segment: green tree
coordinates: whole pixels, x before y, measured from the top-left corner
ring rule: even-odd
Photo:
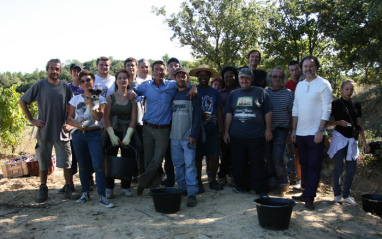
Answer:
[[[12,148],[12,153],[15,153],[16,145],[20,143],[22,140],[21,138],[24,127],[28,121],[25,117],[20,107],[18,102],[22,94],[15,91],[19,84],[14,84],[9,88],[5,89],[0,87],[0,105],[3,107],[0,107],[0,143],[2,148]],[[36,106],[32,105],[33,108],[32,113],[35,114],[36,110]]]
[[[182,46],[189,45],[192,49],[192,54],[195,59],[203,59],[204,63],[209,63],[212,67],[216,67],[220,70],[227,65],[237,65],[251,48],[255,46],[257,42],[259,29],[261,28],[261,21],[259,17],[259,7],[255,5],[255,1],[251,1],[239,0],[235,1],[225,0],[187,0],[181,4],[181,10],[176,14],[167,15],[164,7],[158,8],[153,6],[153,11],[157,14],[165,17],[164,21],[174,32],[171,40],[178,39]]]

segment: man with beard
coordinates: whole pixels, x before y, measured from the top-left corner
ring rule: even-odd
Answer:
[[[332,89],[330,83],[325,79],[317,75],[317,71],[320,65],[318,59],[313,56],[307,56],[302,59],[301,64],[306,79],[297,85],[292,112],[292,132],[291,137],[293,141],[297,143],[299,151],[299,157],[301,168],[301,186],[305,189],[300,196],[293,197],[294,200],[304,201],[307,209],[314,210],[314,200],[319,183],[320,175],[324,153],[324,129],[331,113],[331,109]]]
[[[48,189],[47,185],[48,169],[51,162],[52,149],[54,145],[56,156],[56,167],[63,168],[65,180],[65,196],[71,196],[72,191],[70,186],[72,183],[70,137],[69,131],[70,127],[66,123],[66,114],[69,100],[72,98],[72,91],[69,85],[65,82],[58,79],[61,72],[61,63],[59,59],[52,59],[47,63],[46,70],[49,78],[37,82],[30,87],[20,99],[19,103],[26,117],[30,123],[38,128],[36,136],[37,142],[35,149],[38,160],[40,172],[40,180],[41,184],[39,188],[39,193],[36,198],[36,202],[41,203],[46,201],[48,197]],[[33,119],[27,105],[37,100],[38,110],[38,119]]]

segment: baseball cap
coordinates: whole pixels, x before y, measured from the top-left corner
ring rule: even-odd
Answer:
[[[239,77],[238,75],[239,79],[241,76],[245,76],[251,78],[253,78],[253,73],[251,69],[249,68],[242,68],[239,73]]]
[[[71,71],[75,68],[77,67],[81,69],[82,72],[84,70],[82,64],[80,63],[72,63],[70,66],[70,71]]]
[[[176,62],[180,65],[180,61],[178,59],[174,57],[170,58],[167,62],[167,65],[171,64],[170,63],[175,61]]]
[[[187,69],[183,67],[179,67],[181,68],[177,68],[174,73],[174,77],[177,73],[181,72],[184,72],[188,77],[189,75],[189,73]]]

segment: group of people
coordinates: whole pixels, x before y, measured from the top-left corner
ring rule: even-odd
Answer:
[[[155,61],[152,65],[152,77],[149,62],[144,59],[127,58],[124,62],[124,69],[119,70],[114,77],[109,73],[111,61],[104,56],[97,59],[97,74],[84,70],[82,64],[74,63],[69,68],[74,81],[69,84],[59,80],[61,62],[57,59],[50,60],[46,67],[48,78],[35,83],[21,98],[19,103],[27,119],[37,128],[36,154],[39,160],[41,185],[35,202],[44,202],[48,199],[47,174],[53,145],[56,151],[57,167],[63,168],[65,185],[59,192],[65,193],[65,198],[74,199],[79,203],[86,203],[90,198],[92,174],[95,173],[99,203],[107,207],[115,207],[108,199],[114,197],[115,178],[106,176],[102,163],[104,155],[117,155],[120,148],[121,157],[137,158],[137,166],[133,170],[133,176],[138,176],[137,195],[142,195],[145,189],[153,190],[159,187],[161,183],[168,187],[177,186],[187,198],[187,207],[197,206],[196,194],[205,192],[202,180],[202,162],[205,157],[210,190],[222,190],[228,183],[227,175],[234,176],[230,183],[235,193],[248,193],[252,190],[265,199],[271,189],[283,195],[288,192],[290,183],[285,158],[285,149],[288,144],[294,143],[297,179],[301,182],[302,194],[293,199],[304,201],[307,208],[313,210],[324,153],[324,132],[326,126],[335,125],[331,146],[328,153],[335,161],[333,184],[335,200],[356,204],[349,194],[358,155],[358,134],[363,142],[367,153],[370,149],[366,143],[361,120],[361,107],[351,99],[355,83],[351,80],[345,81],[341,87],[342,97],[332,102],[332,90],[329,82],[316,74],[320,66],[317,57],[307,56],[301,62],[293,61],[288,66],[292,79],[284,85],[286,75],[282,68],[276,67],[268,73],[258,67],[261,59],[261,52],[252,49],[247,56],[248,66],[238,68],[231,66],[224,67],[220,74],[205,64],[189,71],[181,66],[178,58],[170,58],[167,62]],[[131,185],[132,177],[121,178],[121,195],[133,196]],[[82,193],[74,194],[73,176],[77,171],[78,162]],[[32,101],[37,101],[39,114],[34,120],[27,107]],[[340,182],[344,158],[346,163],[346,177],[343,191]],[[165,162],[164,168],[167,178],[162,182],[161,174],[163,158]],[[199,80],[196,86],[190,83],[190,75]],[[84,120],[94,119],[90,125],[84,126]],[[97,89],[100,94],[99,99],[93,100]]]

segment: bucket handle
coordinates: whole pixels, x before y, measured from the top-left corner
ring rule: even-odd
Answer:
[[[106,150],[106,158],[108,155],[108,153],[111,148],[119,147],[127,149],[131,148],[134,151],[135,155],[135,161],[139,161],[137,160],[138,156],[137,158],[137,152],[135,148],[133,146],[129,145],[121,145],[123,144],[116,146],[110,145]]]

